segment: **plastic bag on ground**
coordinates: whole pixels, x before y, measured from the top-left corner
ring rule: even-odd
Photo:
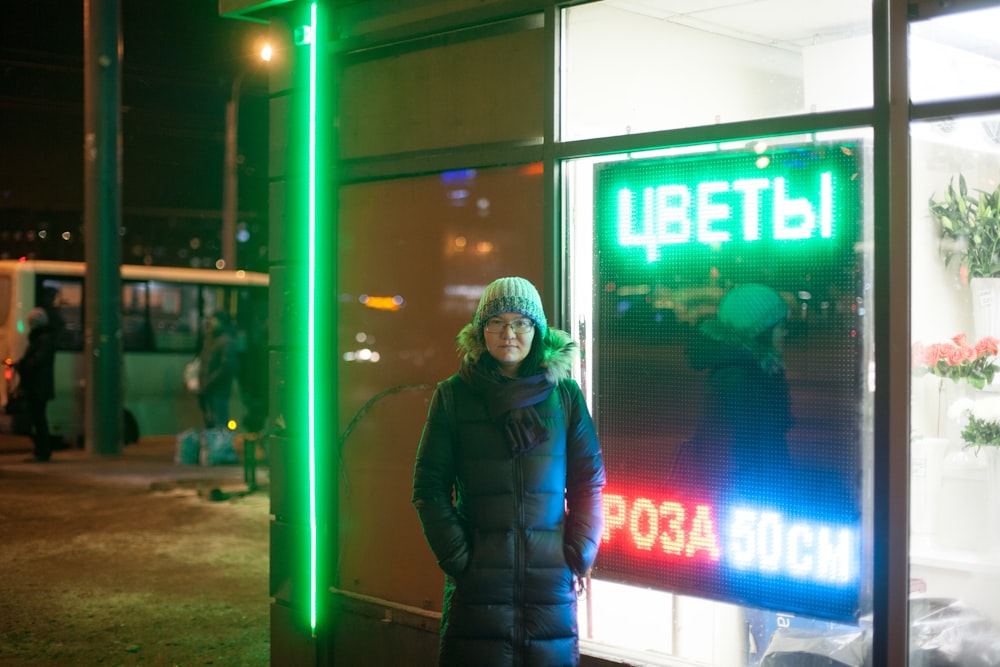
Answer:
[[[240,460],[235,450],[233,440],[235,433],[229,429],[217,428],[205,430],[204,444],[201,460],[202,465],[215,465],[238,464]]]
[[[175,463],[187,465],[199,465],[201,462],[202,438],[202,431],[199,429],[190,429],[181,433],[176,436],[175,456]]]
[[[856,631],[839,634],[818,634],[814,631],[797,629],[780,629],[775,632],[760,663],[761,667],[864,667],[868,666],[866,632],[860,628]]]

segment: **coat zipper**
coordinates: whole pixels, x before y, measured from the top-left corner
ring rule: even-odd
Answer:
[[[524,535],[525,523],[523,495],[524,491],[523,472],[523,456],[515,454],[513,458],[514,498],[517,519],[515,530],[514,555],[515,559],[514,598],[514,625],[513,629],[514,653],[514,666],[518,667],[524,664],[525,657],[523,643],[525,639],[524,616],[523,618],[525,569],[524,556]]]

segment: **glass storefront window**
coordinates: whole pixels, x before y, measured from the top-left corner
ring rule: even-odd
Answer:
[[[594,574],[592,608],[581,611],[582,634],[598,647],[607,645],[706,665],[757,665],[770,649],[805,633],[819,645],[834,638],[865,654],[870,637],[870,490],[862,472],[872,447],[870,366],[874,344],[866,308],[872,296],[871,131],[861,129],[805,136],[778,137],[572,160],[563,165],[569,221],[571,321],[589,355],[582,378],[591,395],[608,468],[604,536]],[[630,599],[609,616],[604,607],[612,600]]]
[[[413,577],[411,569],[398,567],[399,553],[424,563],[429,573],[437,568],[416,520],[397,521],[393,530],[383,530],[387,517],[413,517],[408,494],[385,491],[412,488],[413,461],[434,384],[457,372],[460,363],[453,344],[460,329],[470,322],[484,288],[498,276],[521,275],[542,286],[544,233],[536,221],[542,220],[542,171],[538,163],[499,168],[462,170],[344,186],[339,192],[340,220],[338,263],[338,294],[324,292],[328,300],[319,307],[338,309],[338,327],[336,345],[339,393],[340,423],[346,425],[360,415],[368,415],[341,445],[345,495],[341,503],[339,577],[350,591],[392,599],[422,608],[441,597],[440,577]]]
[[[1000,144],[997,140],[998,115],[956,117],[911,124],[912,165],[912,302],[911,323],[914,375],[911,385],[911,619],[912,666],[935,665],[942,637],[949,632],[952,664],[997,664],[1000,659],[1000,491],[1000,398],[995,389],[1000,383],[990,381],[997,368],[996,347],[988,341],[1000,337],[1000,292],[994,292],[997,246],[1000,240],[997,200],[1000,195]]]
[[[373,32],[397,29],[403,26],[430,21],[468,10],[480,10],[491,5],[502,4],[503,0],[380,0],[382,1],[359,3],[344,3],[336,8],[341,39],[369,34]]]
[[[543,58],[544,48],[543,31],[536,29],[498,35],[476,41],[465,41],[400,53],[390,53],[381,58],[350,63],[344,68],[341,81],[340,154],[341,158],[355,158],[505,141],[535,141],[541,137],[543,116],[542,71],[537,65]],[[475,90],[475,96],[464,93]]]
[[[914,103],[1000,94],[1000,40],[996,39],[1000,31],[1000,6],[989,9],[948,14],[929,20],[912,23],[910,31],[910,77],[911,99]]]
[[[796,0],[780,0],[722,5],[718,3],[692,3],[685,0],[609,0],[572,7],[564,12],[561,137],[563,141],[871,106],[872,97],[871,1],[867,0],[811,4],[806,12]]]

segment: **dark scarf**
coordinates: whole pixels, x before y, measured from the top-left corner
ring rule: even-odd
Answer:
[[[533,406],[545,400],[553,389],[544,372],[527,377],[512,379],[504,377],[494,368],[488,368],[484,363],[462,364],[459,376],[484,398],[490,418],[495,421],[501,423],[513,452],[519,454],[526,452],[547,439],[549,434]]]

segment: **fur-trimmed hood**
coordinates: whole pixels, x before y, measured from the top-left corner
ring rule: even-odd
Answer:
[[[578,345],[567,332],[548,327],[542,339],[543,348],[543,358],[541,364],[550,383],[557,386],[561,380],[572,377],[572,369],[579,352]],[[482,355],[488,353],[482,330],[471,323],[464,326],[456,338],[457,350],[463,364],[478,362]]]

